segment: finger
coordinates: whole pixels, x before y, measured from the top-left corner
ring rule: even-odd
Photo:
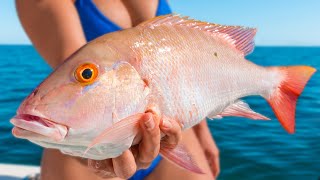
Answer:
[[[220,173],[220,159],[218,154],[217,157],[216,155],[214,159],[213,163],[214,161],[213,166],[215,171],[214,176],[217,177],[218,177],[218,176]]]
[[[109,178],[116,177],[116,174],[114,173],[112,161],[111,159],[101,160],[93,160],[89,159],[88,161],[88,165],[89,169],[91,169],[94,173],[100,177],[105,178]]]
[[[160,127],[161,131],[166,135],[163,139],[163,142],[173,146],[173,147],[177,145],[180,141],[182,137],[181,129],[181,125],[176,120],[165,117],[163,117],[162,120]]]
[[[113,166],[116,176],[121,178],[126,179],[130,178],[136,171],[137,168],[136,165],[134,157],[130,150],[126,150],[123,154],[117,157],[112,159]]]
[[[138,157],[139,149],[139,144],[135,145],[134,145],[130,147],[130,151],[131,151],[135,159],[139,158]]]
[[[146,113],[146,114],[140,121],[140,126],[142,130],[142,140],[140,144],[139,143],[139,148],[137,162],[138,168],[148,168],[151,163],[157,156],[159,154],[160,146],[160,142],[161,136],[159,126],[160,121],[159,119],[154,117],[151,113]]]
[[[220,171],[220,166],[219,157],[215,157],[217,158],[213,158],[211,161],[210,167],[214,176],[217,177],[219,175]]]
[[[215,160],[215,164],[216,170],[215,177],[218,177],[220,173],[220,165],[219,158],[217,158],[216,162]]]
[[[207,158],[208,158],[208,162],[210,166],[212,172],[215,177],[217,177],[219,175],[220,171],[220,163],[218,150],[217,152],[211,151],[205,153]]]

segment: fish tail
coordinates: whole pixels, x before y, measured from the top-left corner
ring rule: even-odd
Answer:
[[[308,81],[315,72],[316,70],[315,68],[307,66],[293,66],[289,67],[272,67],[272,70],[275,70],[280,73],[281,81],[271,90],[269,94],[265,97],[272,108],[276,116],[279,120],[281,124],[287,132],[291,134],[295,132],[295,115],[296,103],[299,96],[302,92],[304,88]]]

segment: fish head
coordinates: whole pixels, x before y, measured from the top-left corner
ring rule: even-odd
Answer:
[[[61,65],[34,90],[22,103],[18,109],[16,116],[11,119],[11,123],[15,126],[13,129],[13,135],[20,138],[28,139],[42,146],[72,151],[72,146],[85,148],[89,143],[104,130],[124,118],[133,114],[144,111],[146,107],[146,100],[149,93],[148,87],[134,67],[124,59],[120,59],[116,51],[109,47],[98,43],[91,44],[89,43],[74,54]]]

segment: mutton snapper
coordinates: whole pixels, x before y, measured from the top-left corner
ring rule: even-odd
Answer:
[[[245,59],[245,55],[251,53],[254,48],[255,29],[236,26],[226,26],[197,21],[175,15],[168,15],[155,18],[130,29],[104,35],[90,42],[75,53],[62,64],[25,99],[17,111],[17,115],[10,120],[14,124],[13,135],[20,138],[24,138],[43,147],[59,149],[66,154],[98,160],[116,157],[131,146],[139,142],[140,135],[138,121],[145,113],[150,113],[159,118],[168,118],[178,121],[182,124],[184,130],[197,124],[206,117],[211,118],[220,118],[224,116],[240,116],[255,119],[269,119],[255,112],[244,102],[240,98],[252,95],[260,95],[268,101],[283,127],[290,133],[294,133],[295,127],[295,108],[297,99],[310,77],[317,70],[307,66],[277,67],[261,67]],[[160,151],[162,155],[180,166],[195,172],[201,172],[193,162],[183,147],[171,148],[163,144]]]

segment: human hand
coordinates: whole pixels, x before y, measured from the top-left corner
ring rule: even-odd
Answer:
[[[193,128],[198,139],[205,154],[207,160],[209,164],[211,171],[216,178],[219,175],[220,171],[220,169],[219,150],[211,134],[207,124],[206,120],[204,120],[199,124],[197,125]]]
[[[168,143],[173,146],[177,145],[181,139],[181,127],[178,122],[167,118],[163,119],[156,118],[150,113],[146,113],[139,122],[140,127],[142,131],[142,139],[140,143],[136,145],[131,147],[130,150],[126,150],[123,154],[115,158],[98,161],[96,160],[88,160],[88,165],[90,169],[92,169],[94,173],[103,178],[119,177],[125,179],[130,178],[136,171],[140,169],[144,169],[148,168],[154,159],[158,156],[160,149],[160,143],[161,135],[160,131],[166,135],[161,142]]]

